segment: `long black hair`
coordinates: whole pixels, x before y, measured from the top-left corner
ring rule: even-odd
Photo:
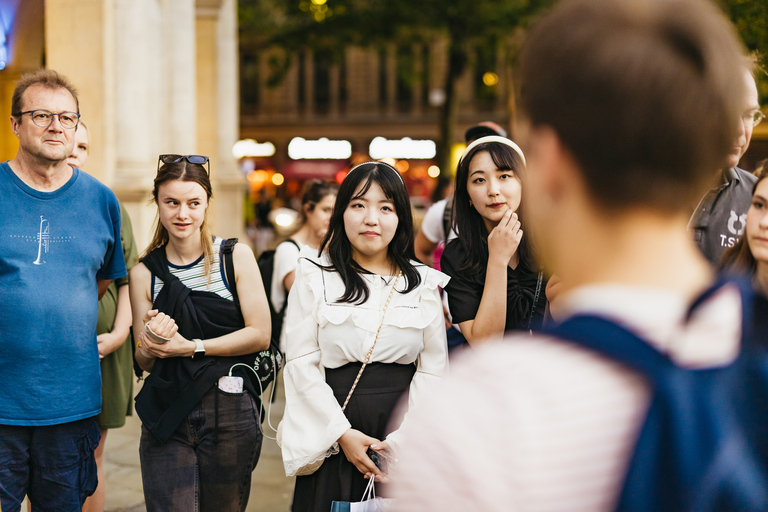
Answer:
[[[452,224],[458,235],[458,239],[464,251],[464,259],[457,270],[474,274],[482,274],[486,270],[489,254],[487,239],[489,234],[482,217],[470,204],[468,188],[469,167],[473,157],[482,152],[487,152],[499,170],[512,171],[518,179],[522,179],[525,169],[525,165],[520,155],[511,147],[503,143],[490,141],[479,144],[471,149],[462,157],[457,170],[452,212]],[[518,248],[519,268],[525,269],[531,272],[538,272],[522,211],[524,192],[521,196],[521,203],[516,212],[523,231],[523,237]]]
[[[361,304],[368,300],[369,289],[361,274],[372,274],[353,259],[351,243],[347,237],[344,222],[344,214],[350,202],[366,194],[373,183],[378,184],[387,198],[392,201],[398,218],[398,226],[387,251],[389,259],[402,271],[407,286],[399,293],[409,293],[421,283],[421,277],[411,261],[415,259],[413,224],[409,197],[404,183],[397,170],[384,162],[368,162],[357,166],[346,176],[339,189],[327,233],[320,246],[318,256],[327,248],[332,265],[326,269],[338,272],[345,285],[345,292],[338,302]]]

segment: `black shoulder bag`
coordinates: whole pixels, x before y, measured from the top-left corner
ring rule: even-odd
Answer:
[[[283,356],[275,339],[271,338],[269,349],[257,353],[252,368],[258,378],[261,393],[276,378],[277,374],[283,365]],[[235,245],[239,240],[236,238],[231,238],[222,242],[220,254],[223,259],[226,279],[235,304],[239,309],[240,305],[236,285],[235,273],[232,253]],[[276,388],[273,385],[272,394],[274,394]]]

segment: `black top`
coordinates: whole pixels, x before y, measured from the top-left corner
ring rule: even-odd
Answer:
[[[528,271],[518,266],[517,270],[507,267],[507,305],[505,331],[539,329],[542,325],[546,303],[545,289],[547,280],[542,277],[539,284],[539,274]],[[459,271],[464,259],[464,250],[459,240],[455,239],[447,244],[440,261],[441,270],[451,278],[445,289],[453,322],[457,324],[475,318],[482,298],[486,275],[485,268],[481,273],[471,274],[466,271]],[[538,287],[538,298],[535,309],[533,305]]]
[[[143,424],[162,442],[167,441],[178,426],[192,409],[216,383],[220,377],[228,374],[230,368],[236,363],[254,364],[256,354],[238,356],[207,356],[158,358],[136,399],[135,409]],[[179,333],[187,339],[219,337],[243,328],[245,324],[239,308],[234,302],[211,292],[191,290],[169,271],[164,245],[151,252],[142,261],[152,274],[163,281],[164,285],[152,304],[154,308],[174,318],[179,328]],[[244,386],[254,398],[259,396],[252,381],[254,375],[242,367],[237,367],[231,372],[244,378]]]
[[[744,232],[747,212],[751,206],[753,188],[757,178],[753,175],[739,168],[732,168],[724,171],[722,180],[717,187],[708,191],[695,210],[689,223],[689,229],[693,231],[694,239],[701,252],[713,267],[717,266],[726,250],[737,242]]]

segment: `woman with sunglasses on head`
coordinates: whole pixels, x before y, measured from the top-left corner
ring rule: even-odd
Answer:
[[[316,180],[309,180],[304,187],[297,231],[277,246],[274,256],[274,267],[272,278],[270,294],[271,304],[274,312],[279,316],[286,304],[286,298],[292,287],[295,277],[295,272],[298,262],[300,248],[304,246],[317,250],[327,232],[337,193],[339,187],[335,182]],[[274,339],[280,339],[280,331],[274,332],[277,325],[273,325],[273,335]]]
[[[259,458],[262,440],[259,421],[259,391],[244,366],[231,368],[239,362],[252,367],[256,353],[269,347],[270,325],[268,305],[257,265],[251,249],[245,244],[232,245],[211,234],[207,214],[212,192],[210,179],[205,166],[209,158],[196,155],[161,155],[152,193],[159,212],[154,237],[139,263],[131,270],[130,295],[133,314],[133,331],[137,341],[136,360],[141,369],[150,373],[136,399],[136,411],[142,421],[140,452],[143,486],[148,511],[198,511],[245,510],[249,495],[251,474]],[[234,265],[234,283],[227,279],[226,261],[230,257]]]
[[[752,202],[747,214],[744,233],[738,242],[731,248],[726,251],[720,264],[721,269],[733,270],[745,273],[751,277],[755,289],[768,297],[768,165],[764,165],[762,169],[758,174],[758,179],[753,188]]]
[[[409,407],[417,406],[427,389],[439,382],[447,367],[446,336],[438,287],[447,283],[447,276],[415,261],[409,196],[400,174],[386,163],[370,162],[354,167],[341,184],[327,233],[318,251],[303,249],[287,308],[285,323],[286,365],[284,370],[286,405],[283,420],[278,428],[286,476],[297,475],[292,512],[328,512],[333,501],[360,501],[371,476],[381,481],[383,473],[366,453],[370,447],[375,458],[396,452],[399,431],[387,432],[387,422],[400,395],[409,391]]]
[[[536,329],[541,327],[546,305],[545,289],[546,281],[536,265],[531,248],[530,237],[524,233],[524,223],[520,213],[523,198],[521,176],[525,169],[525,158],[519,147],[510,140],[499,136],[487,136],[476,140],[468,146],[461,158],[457,172],[453,211],[453,222],[459,236],[447,244],[441,259],[441,269],[452,278],[445,288],[453,321],[457,323],[470,345],[476,345],[490,339],[499,338],[507,331]]]

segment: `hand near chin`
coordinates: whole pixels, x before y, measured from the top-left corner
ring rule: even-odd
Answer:
[[[519,219],[516,213],[510,209],[506,211],[498,225],[490,232],[488,237],[489,257],[497,259],[499,262],[503,261],[506,266],[516,253],[522,239],[523,233]]]

